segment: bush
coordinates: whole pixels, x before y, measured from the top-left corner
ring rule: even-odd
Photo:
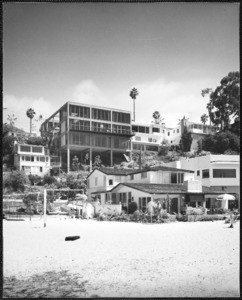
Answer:
[[[30,180],[31,185],[37,185],[41,183],[42,179],[40,176],[31,174],[28,176],[29,182]]]
[[[136,202],[131,202],[128,207],[128,210],[129,214],[133,214],[138,208],[138,206]]]
[[[48,184],[49,185],[57,182],[57,179],[56,181],[55,177],[47,175],[46,174],[43,178],[43,182],[44,184]]]
[[[6,174],[3,178],[3,188],[7,188],[8,190],[15,191],[19,191],[23,192],[25,189],[25,185],[29,184],[29,180],[27,176],[24,172],[20,171],[13,171],[10,173]]]

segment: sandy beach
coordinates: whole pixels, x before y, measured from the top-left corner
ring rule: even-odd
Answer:
[[[23,221],[3,221],[3,247],[4,297],[28,298],[33,297],[50,297],[54,298],[67,297],[79,298],[92,297],[239,297],[239,220],[231,230],[224,221],[208,222],[180,222],[165,224],[148,224],[117,222],[100,222],[93,220],[68,219],[63,217],[49,217],[45,227],[42,219],[36,218]],[[79,235],[80,239],[73,241],[65,241],[65,237],[70,235]]]

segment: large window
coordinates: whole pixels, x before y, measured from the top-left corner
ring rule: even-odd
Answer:
[[[96,122],[92,122],[92,128],[94,131],[101,132],[111,132],[111,125],[109,124]]]
[[[116,125],[112,125],[113,131],[115,133],[126,134],[130,134],[130,127],[128,126]]]
[[[20,147],[20,151],[25,152],[31,152],[31,147],[29,146],[21,145]]]
[[[143,197],[141,198],[140,196],[139,201],[139,209],[143,211],[145,211],[147,207],[148,202],[149,202],[151,201],[151,197]]]
[[[202,178],[209,178],[209,169],[205,169],[203,170],[202,171]]]
[[[92,108],[92,118],[95,119],[109,121],[111,121],[111,112],[107,110]]]
[[[85,134],[86,133],[76,132],[70,132],[70,144],[79,145],[90,145],[90,139],[89,135]]]
[[[177,182],[177,174],[175,173],[171,173],[171,183],[172,183],[176,184]]]
[[[147,145],[146,147],[146,151],[157,151],[158,153],[158,146]]]
[[[112,114],[112,120],[113,122],[124,123],[129,124],[131,123],[130,118],[130,114],[126,113],[117,112],[113,111]]]
[[[158,132],[159,134],[160,130],[159,128],[154,128],[156,127],[152,128],[152,132]]]
[[[70,119],[70,128],[73,130],[77,130],[84,131],[82,130],[89,131],[90,129],[90,123],[89,121],[85,121],[76,119]]]
[[[213,169],[213,178],[236,178],[236,169]]]
[[[37,153],[42,153],[42,147],[37,147],[33,146],[32,148],[32,152]]]
[[[90,118],[90,108],[88,107],[72,105],[70,105],[69,108],[69,115],[71,116],[85,118]]]

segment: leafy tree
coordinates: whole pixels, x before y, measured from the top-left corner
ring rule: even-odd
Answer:
[[[26,143],[30,145],[37,145],[46,146],[48,142],[47,138],[45,137],[31,137],[31,136],[27,138]]]
[[[40,183],[42,179],[41,177],[37,175],[29,174],[28,177],[29,180],[32,186],[33,184],[34,186]]]
[[[202,150],[209,151],[213,153],[222,154],[224,154],[227,150],[227,152],[231,151],[239,153],[240,149],[240,140],[238,136],[237,136],[233,133],[229,131],[223,131],[219,132],[214,135],[209,135],[205,137],[204,138],[202,142]]]
[[[232,119],[239,121],[240,117],[240,113],[239,109],[240,103],[240,72],[231,72],[220,81],[220,85],[213,91],[210,89],[206,89],[202,91],[202,97],[209,93],[210,100],[207,105],[208,113],[209,111],[209,116],[213,124],[219,125],[221,130],[226,130],[228,129]]]
[[[133,121],[135,121],[135,102],[136,98],[139,94],[137,89],[135,88],[133,88],[130,92],[130,96],[133,100]]]
[[[29,181],[27,175],[22,171],[12,171],[12,172],[4,176],[3,181],[3,187],[11,191],[22,191],[22,193],[25,189],[25,185],[29,184]]]
[[[186,125],[184,128],[183,135],[182,133],[180,144],[181,142],[181,149],[185,152],[189,152],[191,148],[192,141],[193,139],[192,140],[191,132],[188,132]]]
[[[32,132],[32,119],[33,119],[35,114],[36,114],[34,110],[31,108],[29,108],[26,112],[27,117],[30,118],[30,135]]]
[[[208,119],[208,116],[205,114],[204,113],[201,117],[201,122],[205,125]]]
[[[9,131],[13,128],[12,125],[5,123],[2,128],[2,151],[3,163],[6,163],[8,167],[9,165],[13,166],[14,162],[14,142],[16,139],[14,136],[10,135],[9,136]]]

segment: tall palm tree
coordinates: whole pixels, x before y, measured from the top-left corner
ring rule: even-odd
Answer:
[[[27,117],[30,118],[30,135],[32,132],[32,119],[33,119],[35,114],[36,114],[34,110],[31,108],[29,108],[26,112]]]
[[[204,113],[201,117],[201,122],[205,125],[208,120],[208,116],[205,114]]]
[[[134,88],[130,91],[130,95],[129,95],[133,100],[133,120],[135,123],[135,102],[136,98],[139,94],[137,89],[135,88]]]

